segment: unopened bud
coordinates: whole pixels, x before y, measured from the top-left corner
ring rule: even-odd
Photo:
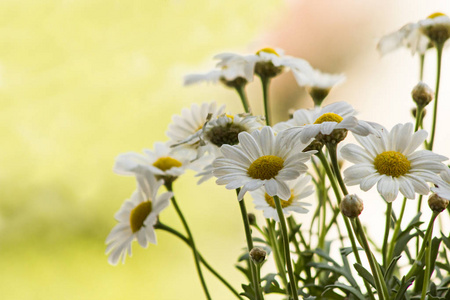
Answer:
[[[264,249],[258,247],[254,247],[250,252],[249,254],[252,260],[255,264],[261,264],[265,259],[267,253],[266,252]]]
[[[252,213],[248,213],[247,217],[248,215],[249,224],[252,225],[256,225],[256,218],[254,214]]]
[[[355,218],[359,216],[363,210],[364,208],[363,202],[361,198],[360,198],[355,194],[349,194],[345,196],[340,205],[340,207],[342,214],[350,218]]]
[[[412,114],[415,119],[417,116],[417,108],[413,108],[411,111]],[[426,110],[425,107],[422,111],[421,115],[422,121],[423,119],[426,114]]]
[[[430,103],[433,99],[434,94],[432,89],[425,83],[421,81],[413,88],[413,89],[411,93],[413,99],[419,107],[424,107]]]
[[[321,133],[317,134],[316,139],[318,141],[324,144],[331,144],[336,145],[340,142],[344,140],[347,136],[348,130],[344,128],[340,128],[338,129],[334,129],[330,134],[326,135]]]
[[[440,213],[441,212],[446,209],[449,203],[449,200],[443,198],[438,196],[437,194],[433,194],[429,197],[428,201],[429,207],[430,207],[432,211]]]

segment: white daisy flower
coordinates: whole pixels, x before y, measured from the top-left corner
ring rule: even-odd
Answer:
[[[271,128],[266,126],[260,131],[254,131],[250,134],[246,132],[239,133],[239,144],[234,146],[224,145],[220,149],[224,157],[216,159],[213,163],[213,173],[217,178],[216,183],[220,185],[226,185],[226,189],[236,189],[242,187],[237,199],[242,200],[246,192],[255,190],[265,185],[267,193],[271,196],[277,195],[283,200],[287,200],[291,197],[291,193],[286,181],[293,180],[307,171],[306,163],[314,152],[313,151],[305,153],[301,152],[307,145],[297,144],[289,147],[284,143],[281,134],[276,136]]]
[[[422,55],[431,47],[429,39],[424,35],[420,31],[420,27],[418,23],[408,23],[398,30],[382,37],[377,45],[377,49],[381,55],[384,55],[400,48],[403,47],[410,49],[413,56],[416,52]]]
[[[232,87],[243,86],[249,82],[253,81],[253,73],[252,64],[248,61],[243,56],[228,60],[226,54],[219,56],[214,57],[221,60],[216,68],[206,73],[194,74],[189,74],[184,77],[184,85],[190,85],[202,82],[213,83],[221,82],[227,86]]]
[[[130,199],[125,201],[123,205],[115,215],[115,219],[119,222],[111,231],[106,240],[107,247],[106,254],[109,254],[108,260],[110,264],[115,265],[121,260],[124,264],[127,254],[131,257],[132,253],[131,248],[131,244],[136,239],[141,247],[146,248],[149,242],[153,244],[157,243],[155,232],[153,225],[157,222],[157,218],[161,211],[169,205],[169,200],[172,195],[170,191],[157,196],[157,193],[164,181],[156,181],[154,175],[147,171],[137,177],[138,183],[137,189],[133,194]]]
[[[223,53],[215,56],[221,60],[218,65],[219,66],[233,62],[239,62],[245,65],[247,70],[251,70],[253,77],[253,72],[258,75],[269,78],[277,76],[286,69],[295,69],[299,72],[304,71],[309,72],[312,68],[306,60],[286,55],[282,49],[264,48],[256,52],[256,54],[246,55],[245,56],[231,53]]]
[[[435,187],[433,187],[430,189],[440,197],[445,199],[450,200],[450,168],[445,168],[445,170],[440,173],[440,176],[442,180],[440,182],[436,183],[438,185]]]
[[[215,101],[210,103],[204,103],[200,106],[193,104],[190,109],[184,108],[181,113],[181,115],[176,115],[172,117],[172,122],[169,126],[169,129],[166,133],[171,140],[170,143],[172,145],[181,144],[175,148],[178,151],[182,151],[184,155],[190,159],[193,159],[199,157],[197,151],[200,145],[198,140],[188,140],[201,130],[207,121],[211,120],[224,113],[225,105],[221,106],[218,109]]]
[[[399,191],[407,198],[414,199],[416,193],[424,195],[429,194],[429,187],[426,182],[436,183],[440,180],[437,175],[446,167],[441,162],[448,159],[447,158],[427,150],[421,150],[415,151],[427,137],[427,131],[421,130],[413,133],[413,123],[395,125],[390,132],[384,128],[380,128],[379,138],[374,135],[364,137],[354,135],[363,148],[353,144],[345,145],[341,150],[342,157],[355,164],[344,171],[346,185],[360,185],[361,190],[367,191],[377,184],[377,189],[387,202],[395,201]]]
[[[355,134],[359,135],[366,136],[372,133],[376,134],[378,132],[367,122],[358,120],[355,116],[356,112],[351,105],[345,102],[337,102],[323,107],[310,110],[302,109],[295,112],[293,120],[291,124],[304,124],[286,130],[286,136],[290,141],[295,141],[299,138],[302,143],[306,144],[315,138],[321,142],[338,142],[347,136],[347,130],[351,131]],[[283,126],[289,126],[290,124],[277,125],[279,129]]]
[[[289,215],[291,212],[306,213],[309,211],[304,207],[312,205],[309,203],[299,201],[314,193],[314,189],[312,185],[310,185],[311,179],[309,175],[297,177],[299,179],[287,182],[287,184],[291,192],[291,197],[287,200],[281,200],[282,211],[285,215]],[[261,188],[251,192],[254,204],[256,209],[263,210],[264,218],[271,218],[279,222],[279,218],[277,212],[274,198],[266,193],[265,188]]]
[[[295,78],[299,86],[305,87],[309,89],[314,89],[329,90],[333,87],[341,83],[346,79],[345,75],[341,74],[334,74],[324,73],[316,69],[312,69],[308,72],[302,71],[297,70],[299,69],[292,69]]]
[[[444,43],[450,36],[450,18],[444,14],[440,13],[434,13],[423,20],[413,23],[409,23],[398,30],[383,37],[378,44],[377,48],[381,55],[384,55],[397,49],[403,47],[409,48],[414,55],[417,51],[421,56],[430,48],[433,46],[433,42]]]
[[[198,166],[196,163],[191,163],[189,159],[184,156],[179,152],[173,151],[167,143],[158,142],[154,144],[154,150],[144,149],[144,154],[132,152],[123,153],[117,156],[113,171],[118,174],[123,175],[134,175],[142,173],[143,170],[149,170],[158,177],[165,179],[173,180],[184,173],[184,171],[188,168],[196,170]]]

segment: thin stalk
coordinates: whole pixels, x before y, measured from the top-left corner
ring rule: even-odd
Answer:
[[[386,260],[388,264],[392,259],[393,257],[394,247],[395,249],[396,240],[400,231],[401,224],[405,210],[407,200],[405,196],[403,200],[402,206],[399,217],[395,225],[393,235],[391,241],[389,245],[388,255]]]
[[[424,66],[425,58],[425,54],[421,54],[420,57],[420,65],[419,80],[422,81],[423,81]]]
[[[239,203],[240,208],[243,221],[247,243],[248,251],[249,253],[253,248],[253,242],[249,223],[248,216],[244,200],[243,198]],[[256,298],[258,300],[262,300],[263,298],[261,291],[260,286],[259,280],[258,280],[254,264],[250,261],[249,260],[249,265],[251,273],[252,280],[252,284],[255,292]],[[237,189],[236,192],[238,195],[240,189]]]
[[[423,284],[421,296],[421,300],[425,300],[430,280],[431,272],[431,246],[432,230],[428,237],[428,240],[426,241],[427,245],[425,252],[425,267]]]
[[[355,234],[359,236],[359,240],[361,241],[369,263],[375,283],[378,293],[380,300],[389,299],[389,295],[386,284],[381,273],[377,262],[374,257],[372,253],[361,223],[358,217],[351,219],[351,220]]]
[[[269,109],[269,96],[268,94],[269,92],[270,78],[264,76],[260,76],[262,87],[263,92],[264,110],[266,121],[266,125],[270,126],[271,124],[271,120],[269,114],[270,110]]]
[[[343,192],[344,196],[348,195],[348,191],[345,184],[341,174],[337,158],[337,146],[333,144],[326,144],[327,148],[329,151],[330,157],[332,164],[334,172],[338,181],[340,187]]]
[[[421,248],[412,267],[411,268],[408,272],[406,276],[406,280],[408,280],[412,277],[415,276],[415,273],[425,254],[426,248],[428,245],[427,246],[427,242],[432,234],[434,224],[435,220],[439,213],[433,212],[424,237]]]
[[[424,108],[423,107],[418,105],[416,108],[416,118],[415,127],[414,131],[417,131],[419,129],[421,122],[423,111]]]
[[[336,183],[336,179],[325,156],[321,150],[317,155],[318,156],[323,166],[328,177],[336,197],[338,204],[342,203],[341,202],[341,197],[339,189]],[[352,248],[354,254],[357,262],[362,265],[361,259],[359,255],[355,240],[349,220],[346,216],[342,215],[343,217]],[[367,291],[371,299],[375,299],[373,293],[369,284],[366,280],[363,280]],[[344,195],[346,195],[347,189],[343,190]],[[340,171],[338,167],[336,170],[337,172],[338,170],[340,178]],[[334,157],[337,161],[335,154]],[[330,155],[332,159],[334,158]]]
[[[384,238],[382,246],[383,268],[387,269],[389,263],[387,260],[388,240],[391,223],[392,215],[392,204],[391,202],[387,202],[386,218],[385,227],[385,231]]]
[[[278,213],[279,220],[281,227],[283,241],[285,256],[285,262],[287,267],[289,278],[291,289],[291,295],[294,300],[298,300],[297,282],[294,275],[290,253],[288,234],[286,223],[282,209],[281,202],[278,196],[275,195],[273,198],[276,205],[277,215]]]
[[[200,265],[200,261],[198,253],[195,244],[194,239],[186,220],[179,207],[176,201],[175,196],[171,197],[171,201],[185,229],[188,236],[189,241],[190,241],[196,267],[198,275],[200,279],[203,290],[207,299],[211,299],[211,297],[207,288],[206,282],[203,276],[202,271]],[[170,182],[171,183],[166,183],[165,185],[168,191],[173,191],[172,183]]]
[[[274,224],[268,219],[266,219],[269,239],[270,245],[272,249],[273,250],[275,263],[279,274],[282,280],[282,281],[287,293],[288,287],[288,283],[286,275],[286,271],[284,267],[284,261],[282,257],[280,255],[280,250],[279,250],[274,229]]]
[[[443,43],[436,45],[437,55],[437,73],[436,82],[435,95],[433,112],[433,116],[431,134],[430,141],[428,144],[428,150],[432,151],[433,147],[435,134],[436,126],[437,115],[438,103],[438,99],[440,83],[441,65],[442,61],[442,57]]]
[[[239,299],[244,300],[234,288],[207,262],[199,252],[197,252],[198,255],[201,263],[220,281]],[[187,238],[182,234],[176,230],[160,222],[154,225],[155,230],[156,229],[160,229],[167,232],[171,233],[185,242],[188,246],[192,248],[192,246],[190,243],[189,239]]]
[[[293,243],[297,253],[299,256],[301,253],[301,249],[300,251],[299,243],[296,238],[294,231],[295,230],[296,230],[297,225],[292,215],[287,218],[287,223],[289,228],[290,236],[292,236]]]
[[[246,113],[250,113],[251,109],[249,105],[248,99],[245,90],[245,85],[239,85],[235,87],[235,88],[241,100],[244,110]]]

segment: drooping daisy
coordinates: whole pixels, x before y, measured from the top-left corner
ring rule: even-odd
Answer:
[[[167,132],[166,133],[171,140],[170,145],[180,144],[176,148],[177,151],[183,150],[183,155],[192,159],[198,157],[197,151],[200,145],[198,140],[189,140],[190,137],[194,136],[197,132],[201,130],[207,121],[217,118],[217,116],[223,114],[225,109],[225,105],[218,108],[215,102],[204,103],[200,106],[193,104],[190,109],[184,108],[181,113],[181,116],[177,115],[173,116],[172,121]]]
[[[116,159],[113,169],[115,173],[122,175],[136,175],[147,169],[160,178],[167,180],[172,181],[185,172],[186,168],[196,169],[196,164],[190,162],[190,160],[172,149],[165,143],[158,142],[154,144],[154,150],[144,149],[144,154],[142,154],[131,152],[120,154]]]
[[[271,196],[277,195],[283,200],[288,200],[291,196],[290,188],[285,181],[293,180],[307,171],[307,167],[304,163],[309,160],[313,152],[302,153],[301,151],[308,145],[296,144],[289,147],[282,140],[282,133],[276,136],[271,128],[266,126],[261,130],[254,131],[250,134],[246,132],[239,133],[239,144],[234,146],[224,145],[220,149],[224,157],[216,159],[213,163],[213,173],[217,178],[216,183],[220,185],[226,185],[226,189],[234,189],[241,188],[238,199],[242,200],[246,192],[255,190],[265,185],[267,193]]]
[[[235,88],[238,87],[243,86],[249,82],[253,81],[253,67],[251,63],[244,56],[236,57],[232,60],[226,60],[226,54],[221,56],[215,56],[215,58],[221,60],[216,68],[206,73],[194,74],[189,74],[184,77],[184,85],[190,85],[202,82],[214,83],[221,82],[226,86]]]
[[[142,174],[137,176],[138,184],[137,190],[133,194],[130,199],[125,201],[123,205],[115,215],[115,219],[119,222],[111,231],[106,240],[107,247],[106,254],[109,254],[108,260],[110,264],[115,265],[121,260],[123,264],[127,255],[132,256],[131,244],[136,239],[141,247],[146,248],[149,242],[153,244],[157,243],[154,226],[161,211],[169,205],[169,200],[172,195],[170,191],[157,196],[157,192],[163,183],[163,180],[157,181],[152,173],[147,171]]]
[[[329,93],[332,88],[337,85],[345,81],[345,75],[341,74],[332,74],[324,73],[318,70],[312,68],[309,71],[299,70],[293,67],[292,72],[299,86],[305,87],[312,98],[316,106],[320,106],[323,101]]]
[[[413,54],[417,52],[422,56],[426,51],[426,50],[433,47],[433,43],[439,43],[443,44],[450,36],[450,18],[444,14],[440,13],[434,13],[426,18],[415,23],[408,23],[397,31],[394,32],[383,37],[378,44],[377,48],[382,55],[393,51],[401,47],[409,48]]]
[[[221,59],[218,66],[232,62],[239,61],[246,64],[248,69],[252,70],[255,74],[261,77],[271,78],[276,76],[285,70],[295,68],[298,72],[303,71],[307,72],[312,68],[306,60],[286,55],[282,49],[265,48],[258,50],[255,54],[245,55],[246,56],[230,53],[225,53],[217,55],[217,58]]]
[[[447,158],[427,150],[421,150],[415,151],[427,137],[427,132],[421,129],[413,134],[413,123],[395,125],[390,132],[384,128],[380,128],[379,137],[372,135],[365,137],[354,135],[363,148],[353,144],[345,145],[341,151],[342,157],[355,164],[344,171],[345,183],[349,185],[360,185],[361,190],[367,191],[377,184],[377,189],[387,202],[395,201],[399,191],[407,198],[414,199],[415,193],[426,195],[430,189],[426,182],[436,183],[440,180],[437,175],[446,167],[441,162],[448,159]]]
[[[285,215],[289,215],[291,212],[306,213],[309,211],[304,207],[312,205],[309,203],[299,201],[304,198],[305,198],[314,193],[314,188],[310,183],[312,178],[308,175],[304,176],[300,176],[295,180],[287,182],[291,192],[291,197],[287,200],[281,200],[282,211]],[[279,218],[277,212],[275,203],[273,197],[267,194],[264,187],[263,187],[251,192],[251,195],[254,200],[255,208],[261,210],[263,210],[264,218],[271,218],[279,222]]]
[[[445,168],[440,174],[440,176],[442,180],[438,183],[436,187],[431,187],[432,191],[438,195],[440,197],[445,199],[450,200],[450,168]]]
[[[323,143],[337,143],[347,136],[347,131],[351,131],[357,135],[366,136],[371,133],[376,133],[376,130],[368,122],[357,120],[355,116],[355,112],[351,105],[345,102],[336,102],[319,109],[318,108],[310,110],[304,109],[299,110],[294,113],[294,117],[290,124],[279,125],[278,128],[282,126],[288,126],[292,124],[303,124],[286,130],[286,136],[289,140],[294,141],[300,139],[301,142],[306,144],[314,138]]]

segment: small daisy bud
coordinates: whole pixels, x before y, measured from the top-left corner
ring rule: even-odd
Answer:
[[[255,264],[261,264],[265,259],[267,253],[266,252],[264,249],[258,247],[254,247],[250,252],[249,254],[252,260]]]
[[[440,213],[441,212],[446,209],[449,203],[449,200],[440,197],[436,194],[432,194],[429,198],[428,201],[429,207],[430,207],[432,211]]]
[[[254,214],[252,213],[248,213],[247,217],[248,215],[249,224],[252,225],[256,225],[256,218]]]
[[[430,103],[433,99],[433,90],[425,83],[421,81],[413,88],[413,89],[411,93],[413,99],[419,107],[424,107]]]
[[[359,216],[363,210],[364,208],[363,201],[355,194],[350,194],[345,196],[340,205],[340,207],[342,214],[350,218],[355,218]]]

